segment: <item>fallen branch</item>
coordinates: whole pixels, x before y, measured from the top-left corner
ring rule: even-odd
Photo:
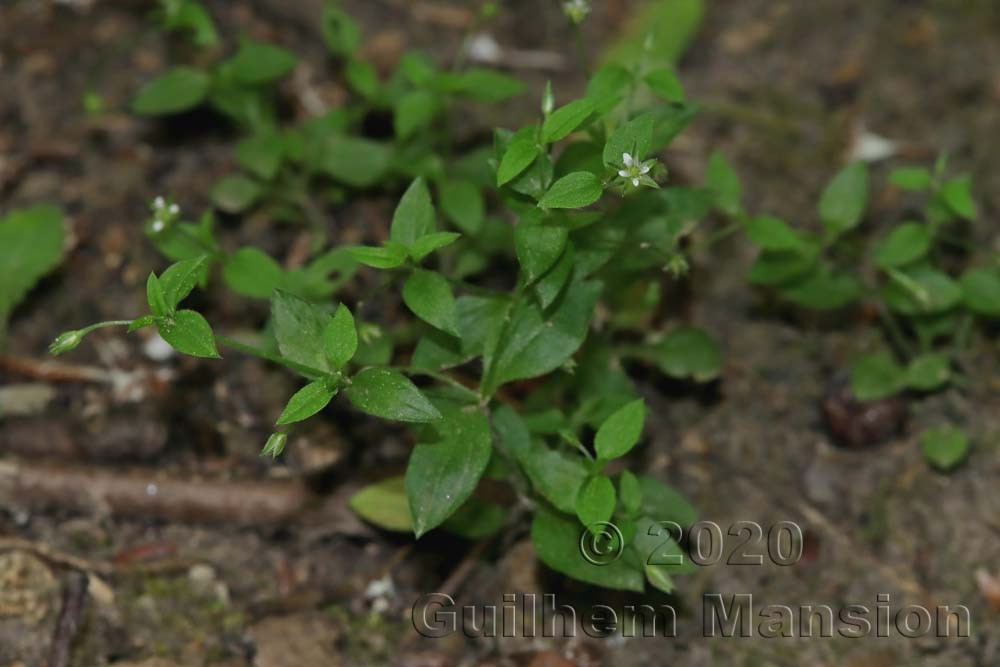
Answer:
[[[31,358],[0,354],[0,368],[15,374],[39,380],[51,382],[85,382],[112,383],[112,374],[108,371],[99,367],[69,364],[50,360],[42,361]]]
[[[292,480],[270,480],[236,481],[173,479],[153,471],[111,472],[94,467],[67,467],[21,463],[0,463],[0,504],[24,506],[28,509],[60,508],[85,513],[95,513],[121,517],[157,518],[188,523],[221,523],[248,526],[274,525],[290,521],[314,500],[314,496],[302,483]]]

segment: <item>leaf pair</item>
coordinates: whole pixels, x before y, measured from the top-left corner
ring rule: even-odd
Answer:
[[[146,290],[151,316],[137,319],[130,325],[130,330],[155,323],[161,337],[179,352],[193,356],[211,358],[219,358],[214,335],[209,324],[202,315],[192,310],[177,310],[177,307],[206,276],[210,264],[209,257],[204,256],[180,261],[172,265],[158,278],[155,273],[151,273],[147,281]]]

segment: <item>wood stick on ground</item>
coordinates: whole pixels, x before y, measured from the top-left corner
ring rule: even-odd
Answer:
[[[0,368],[15,374],[40,380],[52,382],[87,382],[108,383],[112,382],[112,374],[101,367],[69,364],[49,360],[43,361],[31,358],[0,354]]]
[[[150,469],[127,472],[110,471],[89,466],[71,467],[20,462],[0,462],[0,504],[7,506],[23,506],[29,509],[56,507],[84,513],[95,513],[121,517],[157,518],[188,523],[219,523],[246,526],[276,525],[294,520],[314,499],[313,494],[298,480],[262,480],[232,481],[170,478]]]
[[[72,643],[78,632],[87,600],[88,580],[87,574],[73,571],[69,574],[63,588],[63,605],[54,632],[49,654],[48,667],[68,667],[70,658]]]

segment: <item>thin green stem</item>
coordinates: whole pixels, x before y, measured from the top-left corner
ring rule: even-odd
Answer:
[[[95,330],[102,328],[117,326],[130,326],[134,320],[113,320],[111,321],[105,321],[92,324],[79,330],[82,335],[86,335]]]

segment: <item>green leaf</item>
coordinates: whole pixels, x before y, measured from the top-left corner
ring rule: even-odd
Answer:
[[[455,300],[448,280],[438,273],[422,269],[415,269],[405,283],[402,292],[403,299],[408,308],[422,320],[448,333],[459,336],[457,321]]]
[[[535,514],[531,528],[531,539],[540,560],[555,571],[587,583],[610,588],[640,592],[644,590],[644,580],[643,573],[635,568],[624,558],[619,558],[605,564],[594,564],[582,556],[580,546],[582,529],[577,521],[544,509],[539,509]],[[611,545],[610,549],[615,550],[615,546]]]
[[[889,180],[894,185],[904,190],[919,191],[928,189],[932,184],[933,181],[930,173],[927,169],[910,167],[912,168],[901,168],[893,170],[890,174]]]
[[[612,516],[616,502],[616,491],[610,479],[604,475],[596,475],[588,479],[579,490],[575,503],[575,511],[583,526],[588,527],[598,523],[607,522]]]
[[[540,149],[534,138],[534,128],[525,128],[531,129],[531,133],[520,132],[514,136],[503,155],[497,170],[497,187],[502,186],[512,180],[524,171],[539,155]]]
[[[167,309],[172,310],[184,299],[189,295],[194,288],[206,278],[210,263],[210,256],[204,255],[199,257],[176,262],[165,270],[159,279]]]
[[[522,222],[515,227],[514,232],[515,249],[520,264],[529,283],[535,282],[558,261],[564,250],[568,239],[568,232],[567,228],[526,222]]]
[[[944,425],[926,430],[921,437],[921,447],[925,457],[934,467],[944,471],[953,469],[965,459],[969,450],[969,442],[967,436],[960,428],[950,425]]]
[[[223,277],[227,285],[239,294],[254,298],[269,298],[275,289],[285,285],[285,273],[279,264],[267,254],[255,247],[249,246],[239,249],[226,260],[223,271]]]
[[[659,521],[673,521],[684,527],[690,526],[698,520],[697,511],[686,498],[671,487],[650,476],[638,476],[639,483],[642,494],[641,513],[648,516],[655,517]]]
[[[915,358],[908,364],[905,374],[905,382],[908,387],[920,391],[932,391],[940,388],[948,382],[951,374],[950,361],[946,354],[934,353],[925,353]]]
[[[242,175],[232,175],[221,178],[212,188],[211,197],[213,204],[222,211],[233,214],[241,213],[251,207],[263,194],[263,190],[259,183]]]
[[[367,99],[375,96],[378,91],[379,85],[379,80],[377,72],[374,66],[370,63],[364,60],[358,59],[352,59],[347,64],[345,68],[345,77],[352,89]]]
[[[907,222],[896,227],[886,239],[876,247],[874,255],[877,263],[881,268],[897,268],[913,262],[925,256],[930,249],[932,241],[931,234],[924,225],[914,222]]]
[[[359,137],[333,134],[326,138],[316,165],[321,170],[333,179],[352,187],[362,188],[371,186],[381,181],[390,167],[392,155],[390,147],[383,143]]]
[[[311,417],[327,406],[337,392],[336,388],[331,386],[325,378],[310,383],[306,385],[291,397],[276,424],[281,425],[302,421]]]
[[[1000,317],[1000,276],[996,270],[983,268],[973,268],[966,271],[960,278],[962,297],[965,306],[977,314],[989,317]]]
[[[294,68],[297,63],[297,57],[290,52],[274,45],[243,38],[237,53],[231,61],[233,75],[242,83],[250,85],[257,85],[272,82],[282,77]]]
[[[242,140],[237,145],[236,151],[238,164],[244,169],[265,180],[272,180],[278,172],[284,159],[285,141],[281,134],[274,132],[264,132]]]
[[[324,343],[323,335],[331,319],[330,315],[320,308],[282,289],[276,289],[271,296],[271,315],[276,340],[282,356],[294,362],[322,371],[330,370]]]
[[[566,248],[555,264],[534,284],[535,292],[543,309],[547,309],[560,296],[572,277],[575,265],[575,249],[572,242],[567,242]]]
[[[868,168],[863,162],[856,162],[850,164],[840,171],[829,183],[822,194],[819,204],[820,217],[830,234],[837,236],[855,227],[860,223],[867,205],[869,184]]]
[[[655,520],[646,515],[638,518],[635,525],[635,533],[632,544],[649,582],[658,589],[668,593],[672,592],[674,585],[671,575],[689,573],[697,570],[698,566],[688,559],[685,551],[676,542],[677,533],[672,531],[669,524],[665,525],[661,515],[655,514]]]
[[[332,367],[337,370],[343,368],[354,356],[358,347],[358,338],[355,320],[352,313],[345,305],[341,304],[330,321],[323,333],[323,343],[327,357]]]
[[[716,151],[712,155],[708,164],[706,177],[707,185],[714,194],[716,205],[720,210],[730,215],[737,215],[742,209],[742,187],[738,174],[720,152]],[[769,220],[777,220],[773,218],[763,218]]]
[[[437,111],[437,102],[434,94],[429,91],[417,90],[404,95],[395,108],[394,121],[395,135],[401,139],[406,139],[413,135],[417,130],[427,127],[433,119]]]
[[[406,246],[412,245],[415,241],[424,236],[435,231],[435,212],[426,183],[422,178],[417,178],[410,185],[400,200],[394,212],[390,233],[390,239]]]
[[[196,357],[219,358],[214,336],[208,322],[197,312],[190,310],[181,310],[174,313],[159,324],[159,332],[161,337],[175,349],[180,352]]]
[[[610,415],[601,425],[596,434],[594,444],[597,455],[601,460],[609,460],[623,456],[629,452],[638,442],[641,436],[645,417],[645,404],[641,398],[628,403]]]
[[[547,209],[580,208],[587,206],[597,201],[603,193],[603,185],[600,179],[592,173],[585,171],[569,173],[555,182],[538,203],[539,207]]]
[[[882,296],[893,310],[907,315],[934,314],[948,310],[960,302],[963,294],[962,288],[945,273],[926,267],[918,267],[907,271],[892,269],[887,270],[893,280],[882,289]]]
[[[772,286],[790,282],[811,272],[815,267],[819,257],[820,249],[819,245],[808,240],[803,240],[803,246],[795,250],[766,250],[759,255],[752,266],[749,273],[749,280],[752,284]]]
[[[536,491],[558,509],[571,514],[575,514],[575,500],[580,489],[588,477],[588,471],[579,456],[568,454],[561,451],[552,450],[544,446],[532,447],[529,440],[528,447],[514,452]]]
[[[854,275],[845,273],[836,273],[825,265],[803,278],[780,287],[780,292],[783,297],[806,307],[819,310],[828,310],[841,308],[860,298],[865,288]]]
[[[691,378],[698,382],[705,382],[718,378],[722,367],[722,355],[717,342],[705,331],[692,327],[680,327],[671,331],[651,349],[652,358],[663,373],[674,378]]]
[[[173,310],[167,306],[163,289],[158,280],[155,274],[151,272],[148,277],[146,286],[147,300],[151,313],[155,316],[163,317]]]
[[[451,244],[462,236],[454,232],[434,232],[417,239],[410,247],[409,254],[415,261],[419,262],[432,252],[447,246]]]
[[[751,242],[766,250],[776,251],[797,250],[803,246],[803,240],[785,222],[777,218],[765,215],[752,218],[746,222],[746,231]]]
[[[414,523],[414,532],[418,538],[445,521],[470,497],[489,462],[492,450],[490,427],[486,416],[473,405],[471,409],[440,406],[444,418],[436,427],[442,437],[435,442],[418,444],[411,454],[406,474],[406,487]]]
[[[623,470],[620,475],[618,496],[623,508],[628,515],[633,515],[640,509],[642,502],[642,491],[639,480],[634,474],[627,470]]]
[[[178,113],[195,107],[203,102],[208,93],[211,80],[207,73],[189,67],[179,66],[172,69],[143,86],[138,93],[132,103],[132,110],[139,115],[162,115]]]
[[[956,215],[968,220],[975,220],[978,214],[978,209],[971,193],[972,180],[970,176],[964,175],[950,180],[944,184],[941,190],[941,195],[948,206]]]
[[[498,505],[480,500],[473,495],[441,525],[443,529],[469,540],[482,540],[498,533],[503,527],[508,514],[507,509]]]
[[[442,182],[439,186],[439,195],[440,205],[445,217],[463,231],[469,234],[477,234],[482,228],[485,216],[485,205],[481,191],[473,182],[450,180]]]
[[[40,278],[57,266],[62,255],[65,241],[65,232],[61,210],[48,204],[14,210],[0,219],[0,341],[2,341],[8,317],[13,310],[23,299]]]
[[[505,335],[494,340],[492,349],[488,348],[485,359],[484,388],[489,396],[503,383],[543,375],[559,367],[580,347],[587,335],[592,314],[602,288],[600,282],[581,282],[570,285],[549,313],[543,314],[538,305],[524,299],[511,310]]]
[[[879,352],[865,355],[857,360],[852,367],[851,382],[852,390],[856,398],[861,401],[868,401],[881,399],[898,393],[902,388],[906,379],[905,372],[888,352]]]
[[[350,255],[361,264],[381,269],[389,269],[399,267],[406,261],[407,255],[406,247],[399,243],[390,242],[383,247],[359,246],[349,248]]]
[[[569,103],[556,110],[546,118],[543,124],[541,138],[543,143],[553,143],[564,138],[581,126],[594,113],[594,105],[591,100],[584,98]]]
[[[683,86],[676,74],[673,70],[662,68],[648,73],[644,78],[646,85],[658,96],[667,101],[681,103],[685,102],[685,95]]]
[[[378,482],[365,487],[352,496],[348,503],[351,509],[364,519],[382,528],[399,532],[410,532],[413,528],[413,524],[403,476],[396,476]]]
[[[409,379],[397,371],[381,368],[367,368],[353,377],[352,383],[346,390],[347,397],[356,408],[368,414],[385,419],[415,423],[435,421],[442,418],[440,413]]]
[[[335,55],[351,55],[359,48],[362,38],[360,28],[353,18],[339,7],[339,3],[330,1],[325,3],[321,24],[321,30],[324,41],[328,50]]]
[[[159,4],[163,13],[162,24],[165,30],[187,31],[194,44],[203,47],[215,46],[218,42],[218,35],[210,15],[197,0],[177,0],[173,2],[163,2]]]
[[[459,94],[482,102],[491,103],[499,102],[520,94],[525,90],[525,86],[520,80],[493,70],[478,68],[473,68],[460,73],[450,74],[444,74],[439,77],[439,83],[445,91]]]
[[[651,113],[645,113],[632,120],[621,125],[610,134],[603,150],[603,162],[608,166],[619,166],[623,164],[623,154],[630,154],[634,160],[641,160],[645,158],[650,150],[653,135],[654,117]]]

